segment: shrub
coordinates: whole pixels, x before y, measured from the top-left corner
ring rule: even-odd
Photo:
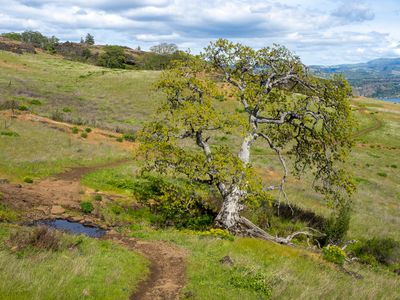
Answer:
[[[332,245],[329,245],[323,248],[323,256],[325,260],[332,262],[339,265],[343,265],[345,261],[346,257],[346,253],[340,247]]]
[[[42,105],[42,102],[38,99],[33,99],[28,102],[32,105]]]
[[[85,132],[82,132],[80,136],[83,138],[87,138],[88,136],[89,135]]]
[[[104,53],[100,55],[98,62],[99,65],[104,67],[113,68],[124,68],[125,66],[125,62],[126,58],[125,55],[124,48],[120,46],[106,46],[104,47],[105,51]]]
[[[93,130],[92,129],[88,127],[89,128],[85,128],[85,132],[89,133]]]
[[[9,208],[4,204],[0,203],[0,222],[9,222],[16,221],[17,217],[17,215],[14,211]],[[1,193],[0,195],[0,201],[2,198]]]
[[[81,56],[85,59],[89,59],[92,55],[92,54],[89,48],[86,48],[82,50]]]
[[[21,34],[19,33],[11,32],[9,33],[2,33],[1,36],[6,38],[18,41],[21,41],[22,39]]]
[[[391,168],[397,168],[397,165],[393,164],[392,163]]]
[[[348,203],[341,205],[338,210],[336,215],[333,215],[327,222],[324,229],[325,236],[323,244],[328,244],[330,243],[335,244],[339,243],[344,239],[349,228],[351,213],[351,205],[349,201]]]
[[[62,111],[66,113],[68,113],[72,112],[72,109],[68,107],[64,107]]]
[[[4,136],[15,137],[19,137],[19,134],[15,132],[7,130],[6,131],[2,131],[1,130],[0,135]]]
[[[133,142],[137,139],[137,137],[136,133],[132,133],[128,134],[124,134],[123,136],[123,140],[124,139],[128,141]]]
[[[94,200],[97,201],[101,201],[102,200],[102,196],[99,194],[95,194],[93,197]]]
[[[30,109],[25,105],[19,105],[18,108],[18,110],[23,111],[27,111]]]
[[[88,201],[81,201],[80,204],[81,209],[83,213],[88,214],[90,214],[93,210],[94,208],[92,203]]]
[[[377,172],[377,175],[383,177],[387,177],[387,173],[383,172],[379,172],[378,174]]]
[[[26,177],[22,180],[26,183],[33,183],[33,179],[29,177]]]
[[[215,237],[223,239],[232,240],[234,240],[234,236],[229,233],[229,231],[223,229],[215,228],[211,228],[211,229],[207,231],[204,231],[197,233],[201,236],[208,236]]]
[[[132,189],[137,199],[151,208],[152,212],[157,214],[158,218],[153,221],[159,226],[172,225],[178,228],[187,228],[199,230],[208,228],[213,223],[215,213],[208,206],[204,198],[192,187],[182,182],[178,184],[169,182],[159,177],[147,176],[143,176],[141,181],[133,182]]]
[[[77,134],[79,131],[80,130],[76,127],[73,127],[71,130],[73,134]]]
[[[237,288],[243,289],[252,290],[258,293],[262,294],[262,299],[269,299],[272,295],[272,288],[269,280],[266,274],[257,271],[242,267],[234,267],[230,273],[229,283],[233,286]]]
[[[371,239],[358,241],[356,244],[349,245],[348,249],[352,255],[354,255],[359,258],[361,262],[373,265],[377,265],[379,263],[389,266],[392,265],[400,264],[400,242],[395,240],[391,238],[375,238]]]
[[[115,141],[119,142],[123,142],[123,138],[119,137],[115,139],[117,140]]]
[[[40,226],[30,230],[20,230],[11,235],[9,243],[17,248],[17,250],[22,250],[31,247],[38,249],[54,251],[58,251],[62,248],[61,233],[49,228],[46,226]]]

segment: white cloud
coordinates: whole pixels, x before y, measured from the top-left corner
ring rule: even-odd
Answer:
[[[284,44],[301,56],[308,63],[335,63],[366,60],[376,55],[393,55],[399,52],[398,41],[393,41],[400,23],[393,24],[393,29],[379,23],[382,17],[372,9],[373,0],[348,0],[344,1],[322,0],[289,0],[285,1],[269,0],[141,0],[62,0],[0,0],[1,9],[0,16],[0,31],[21,31],[25,29],[38,30],[50,35],[54,34],[65,40],[77,40],[87,32],[93,33],[98,43],[117,43],[135,46],[139,44],[144,48],[163,41],[174,42],[184,49],[189,48],[197,52],[211,40],[222,37],[248,44],[254,47],[260,47],[278,43]],[[399,20],[395,13],[399,8],[390,9],[393,19]],[[394,3],[390,0],[381,0],[381,5]]]

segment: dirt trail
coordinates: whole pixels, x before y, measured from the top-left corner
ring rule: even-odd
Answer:
[[[30,221],[47,218],[68,218],[68,214],[65,209],[75,210],[79,208],[80,199],[83,188],[80,184],[80,180],[83,175],[101,168],[112,167],[125,163],[128,160],[124,160],[93,167],[86,167],[76,168],[66,172],[33,184],[14,184],[6,183],[0,184],[0,192],[2,195],[2,201],[15,208],[23,212],[22,219],[26,221]],[[138,290],[129,298],[137,300],[178,299],[180,291],[184,284],[185,272],[185,259],[186,255],[184,251],[167,243],[159,241],[143,241],[131,238],[127,238],[112,231],[105,237],[132,250],[138,251],[144,255],[150,262],[150,273],[147,279],[140,284]],[[79,221],[84,222],[88,220],[78,217]],[[90,221],[97,221],[92,216]]]
[[[84,174],[95,171],[102,168],[112,167],[120,165],[129,161],[127,158],[123,160],[116,161],[92,167],[82,167],[74,168],[68,171],[43,180],[33,184],[12,184],[10,183],[0,184],[0,191],[3,195],[3,201],[18,210],[23,212],[22,218],[29,220],[34,220],[57,216],[63,214],[66,209],[74,210],[79,208],[81,197],[81,193],[84,189],[80,184],[80,179]]]
[[[131,238],[127,238],[115,233],[113,234],[109,234],[105,237],[130,249],[141,252],[150,262],[150,275],[140,284],[138,289],[130,297],[131,300],[172,300],[179,299],[179,293],[185,282],[185,261],[186,255],[185,251],[162,241],[144,241]]]
[[[376,130],[379,130],[382,126],[383,125],[381,120],[379,119],[374,115],[368,114],[368,110],[367,109],[362,107],[357,107],[359,108],[359,112],[364,115],[368,115],[374,122],[375,123],[371,126],[367,128],[361,130],[357,132],[352,136],[355,138],[357,138],[367,134]]]

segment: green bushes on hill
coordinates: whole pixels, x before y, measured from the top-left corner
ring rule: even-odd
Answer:
[[[361,240],[349,246],[348,249],[352,255],[356,256],[361,262],[373,265],[382,264],[388,266],[400,266],[400,242],[395,240],[391,238],[374,238],[366,240]]]
[[[104,47],[105,53],[101,54],[98,60],[98,65],[109,68],[125,68],[125,62],[126,58],[124,50],[124,48],[120,46],[116,46],[114,45],[112,46],[106,46]]]

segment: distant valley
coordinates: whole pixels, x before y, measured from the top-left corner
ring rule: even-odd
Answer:
[[[353,93],[356,95],[377,98],[400,98],[400,58],[383,58],[370,61],[366,63],[337,65],[331,66],[310,66],[310,70],[319,76],[328,77],[334,74],[343,74],[353,87]]]

